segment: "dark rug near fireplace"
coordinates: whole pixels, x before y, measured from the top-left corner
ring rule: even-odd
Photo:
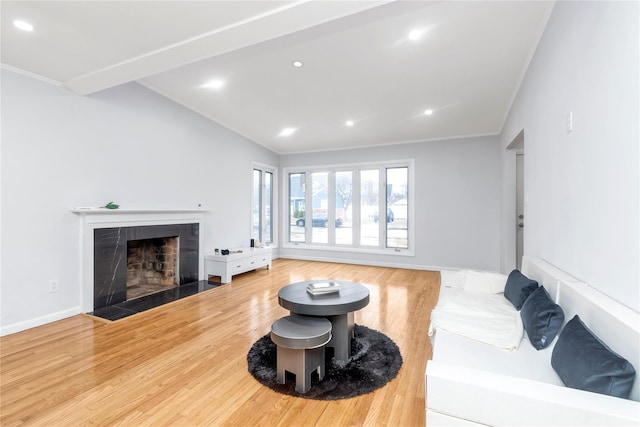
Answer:
[[[295,375],[286,373],[286,384],[277,383],[276,368],[277,346],[270,340],[270,333],[264,336],[254,343],[247,356],[249,372],[262,384],[280,393],[311,399],[326,400],[335,400],[349,398],[369,393],[383,386],[390,381],[395,378],[402,364],[403,360],[398,347],[392,340],[382,333],[360,325],[354,325],[355,337],[352,341],[351,356],[349,360],[345,362],[336,361],[332,358],[326,362],[326,370],[324,379],[319,381],[316,372],[312,376],[312,387],[307,393],[302,394],[295,391]],[[326,352],[329,357],[330,347]]]
[[[174,301],[224,285],[222,283],[210,281],[202,280],[195,282],[175,287],[171,289],[159,292],[96,309],[88,314],[98,317],[113,321],[121,319]]]

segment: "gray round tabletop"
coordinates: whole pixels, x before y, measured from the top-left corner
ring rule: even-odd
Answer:
[[[276,344],[283,347],[295,349],[306,349],[319,347],[328,343],[331,338],[331,332],[332,326],[330,321],[325,318],[294,315],[290,315],[277,320],[272,326],[271,337],[272,341]]]
[[[324,282],[328,280],[310,280],[287,285],[280,289],[278,293],[278,300],[280,305],[294,313],[306,315],[325,316],[331,316],[344,314],[358,310],[368,305],[369,301],[369,290],[361,284],[347,281],[336,281],[340,286],[340,292],[323,295],[312,295],[306,291],[307,285],[311,283]]]

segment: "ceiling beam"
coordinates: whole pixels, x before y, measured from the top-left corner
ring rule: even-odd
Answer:
[[[389,0],[377,1],[316,1],[305,0],[290,3],[257,16],[248,18],[190,39],[185,40],[75,78],[63,83],[65,87],[80,95],[86,95],[188,64],[299,31],[324,23],[373,8],[390,2]]]

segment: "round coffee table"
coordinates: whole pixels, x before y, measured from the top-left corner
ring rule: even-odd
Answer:
[[[328,282],[328,280],[312,280],[290,284],[280,289],[278,293],[278,300],[280,305],[289,310],[293,314],[320,316],[324,317],[331,321],[332,327],[332,337],[327,346],[334,348],[334,358],[345,361],[350,357],[351,341],[353,337],[354,319],[354,312],[368,305],[369,301],[369,290],[361,284],[347,281],[332,281],[340,284],[340,292],[321,295],[312,295],[306,290],[309,283]]]

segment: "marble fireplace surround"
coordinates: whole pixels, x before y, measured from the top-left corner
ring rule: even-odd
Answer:
[[[80,255],[81,311],[86,313],[94,311],[94,232],[97,229],[189,224],[198,224],[199,241],[198,246],[198,280],[205,280],[204,265],[204,222],[206,210],[196,209],[72,209],[73,213],[77,214],[80,220],[80,242],[81,246]]]

